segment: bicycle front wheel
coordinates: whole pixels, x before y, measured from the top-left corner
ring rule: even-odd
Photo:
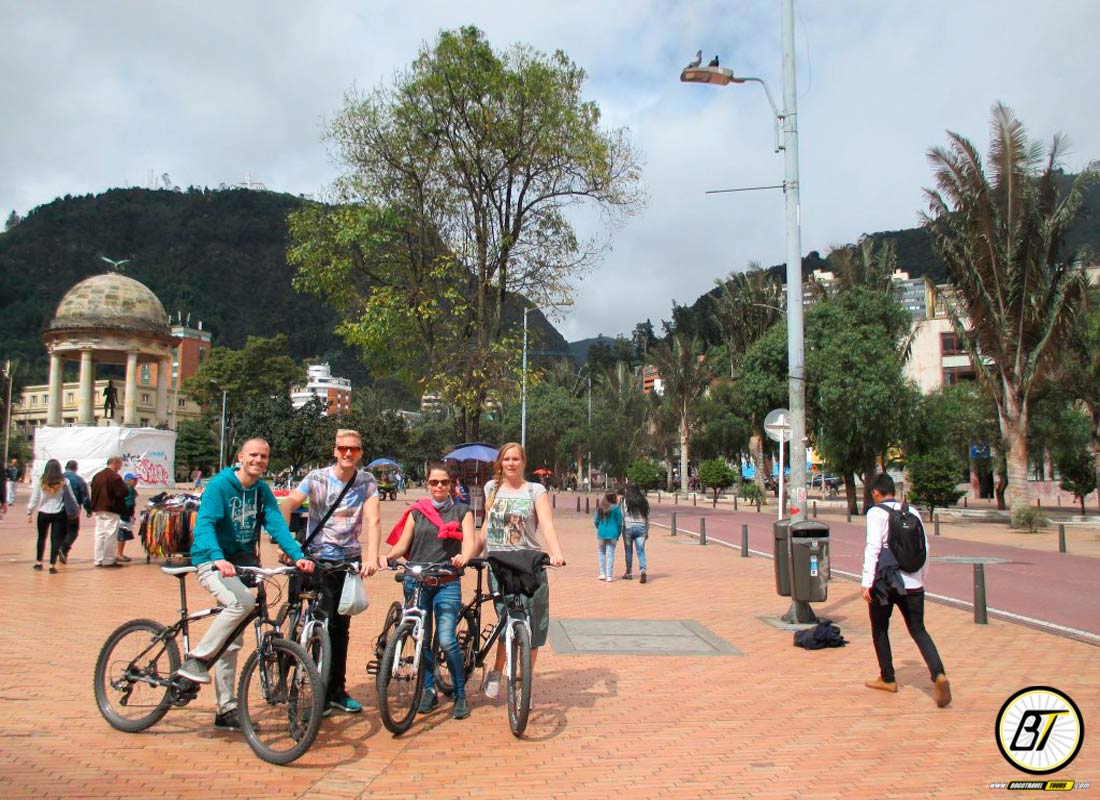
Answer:
[[[477,639],[473,634],[474,629],[472,615],[468,613],[459,617],[456,626],[456,638],[458,642],[460,655],[466,677],[472,673],[474,660],[473,655],[476,651]],[[433,643],[435,685],[447,697],[453,696],[454,688],[454,677],[447,662],[445,653],[439,641],[439,632],[437,626]]]
[[[175,639],[165,637],[166,626],[149,619],[138,619],[125,623],[111,634],[99,653],[94,671],[94,689],[97,705],[101,713],[111,726],[124,732],[139,732],[153,725],[165,715],[171,704],[169,681],[181,662]]]
[[[393,601],[388,609],[381,632],[377,638],[375,644],[375,659],[381,660],[389,642],[402,618],[403,611],[403,607],[401,603],[397,601]]]
[[[377,688],[378,704],[382,721],[387,730],[396,735],[404,733],[411,725],[416,715],[423,684],[423,665],[414,667],[419,642],[415,635],[415,624],[406,622],[398,628],[391,638],[382,657],[377,676]]]
[[[525,625],[516,624],[511,627],[512,635],[510,645],[510,663],[507,693],[509,724],[514,736],[520,737],[526,728],[530,711],[532,671],[531,660],[531,645],[528,631]]]
[[[268,637],[248,658],[241,674],[238,691],[239,714],[245,738],[256,755],[269,763],[288,764],[303,755],[313,743],[321,723],[324,706],[324,697],[316,666],[300,645],[282,638]]]
[[[332,645],[329,631],[322,621],[315,619],[309,619],[299,626],[300,630],[296,632],[295,640],[300,644],[316,666],[321,685],[320,695],[327,698],[327,690],[332,664]]]

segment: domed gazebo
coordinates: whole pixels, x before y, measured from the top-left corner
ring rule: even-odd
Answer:
[[[156,296],[142,283],[118,273],[109,273],[89,278],[77,284],[64,295],[54,317],[43,333],[43,340],[50,356],[48,426],[62,426],[62,367],[65,360],[74,360],[80,363],[77,425],[95,426],[94,406],[95,363],[126,364],[122,424],[130,428],[138,425],[136,405],[138,366],[143,363],[153,363],[157,365],[156,424],[161,427],[168,422],[168,383],[172,368],[172,349],[175,343],[164,307]]]

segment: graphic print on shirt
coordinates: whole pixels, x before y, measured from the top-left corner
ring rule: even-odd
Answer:
[[[229,501],[230,518],[233,523],[237,543],[244,545],[252,545],[259,492],[255,490],[252,494],[252,503],[248,502],[247,493],[239,497],[233,496]]]
[[[533,512],[533,502],[529,497],[517,498],[503,498],[498,496],[488,514],[487,535],[487,544],[489,548],[498,547],[518,547],[523,544],[526,522]]]

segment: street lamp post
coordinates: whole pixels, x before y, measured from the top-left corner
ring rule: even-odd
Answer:
[[[777,148],[784,151],[785,177],[782,187],[785,195],[788,349],[789,371],[790,455],[789,512],[792,523],[806,518],[806,429],[804,339],[801,256],[796,76],[794,45],[794,0],[783,0],[781,15],[783,109],[777,107],[764,81],[754,77],[736,77],[732,70],[720,67],[688,67],[681,72],[681,82],[704,83],[722,86],[750,82],[759,83],[764,89],[776,120],[777,132],[781,130],[783,136],[777,138]]]
[[[227,409],[227,391],[220,386],[217,382],[211,379],[209,383],[214,386],[222,392],[222,402],[219,443],[219,472],[224,469],[225,463],[225,437]]]

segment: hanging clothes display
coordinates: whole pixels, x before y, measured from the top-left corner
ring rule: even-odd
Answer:
[[[174,556],[189,556],[192,540],[192,532],[200,500],[200,495],[185,493],[171,495],[163,493],[150,499],[141,514],[140,529],[140,538],[147,554],[147,562],[153,558],[170,558]]]

